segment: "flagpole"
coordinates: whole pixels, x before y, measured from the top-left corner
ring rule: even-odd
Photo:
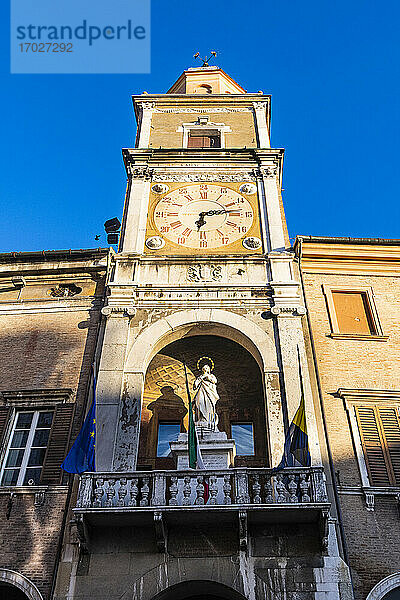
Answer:
[[[299,345],[297,345],[298,363],[299,371],[300,387],[301,395],[304,399],[304,392],[303,381],[301,365],[300,356]]]
[[[188,413],[189,411],[188,420],[188,458],[189,468],[196,469],[198,465],[197,464],[197,436],[194,423],[192,402],[189,385],[186,364],[182,358],[181,360],[184,368],[185,380],[188,403]]]

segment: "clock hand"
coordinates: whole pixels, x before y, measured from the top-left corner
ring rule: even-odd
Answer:
[[[207,213],[206,212],[202,212],[199,214],[199,218],[196,222],[195,220],[195,224],[197,227],[198,232],[202,226],[206,224],[204,217]]]
[[[232,212],[238,212],[232,210],[228,211],[223,209],[219,210],[214,210],[204,211],[200,213],[199,214],[199,218],[195,223],[199,231],[202,226],[206,224],[206,222],[204,218],[206,216],[211,216],[225,214],[229,214]]]
[[[199,215],[210,216],[225,214],[229,214],[232,212],[237,212],[236,210],[234,211],[227,211],[223,209],[221,210],[210,210],[203,213],[199,213],[201,214]]]

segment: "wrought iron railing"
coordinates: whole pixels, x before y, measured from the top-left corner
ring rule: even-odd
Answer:
[[[224,470],[134,472],[128,473],[85,473],[81,477],[76,507],[77,511],[114,509],[125,510],[140,510],[149,507],[186,507],[204,508],[214,506],[245,505],[307,504],[328,503],[323,467],[295,468],[285,469],[278,473],[273,473],[271,469],[235,468]]]

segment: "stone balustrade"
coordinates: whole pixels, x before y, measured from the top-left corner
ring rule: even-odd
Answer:
[[[76,507],[76,511],[81,512],[111,509],[121,511],[141,510],[150,507],[158,508],[162,507],[208,509],[212,507],[227,507],[231,505],[263,506],[274,505],[300,505],[328,503],[323,467],[296,467],[285,469],[278,473],[273,473],[271,469],[261,468],[234,468],[221,471],[216,470],[178,471],[162,471],[119,473],[85,473],[81,477]]]

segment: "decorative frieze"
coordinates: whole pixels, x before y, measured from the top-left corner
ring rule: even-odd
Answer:
[[[171,113],[175,114],[186,113],[230,113],[251,112],[253,107],[183,107],[185,108],[177,107],[158,107],[154,108],[154,113]]]
[[[224,182],[228,182],[255,181],[255,176],[254,172],[245,171],[219,172],[214,170],[207,173],[203,171],[202,172],[172,171],[156,171],[153,175],[153,181],[190,182],[201,182],[206,181],[213,182],[217,181]]]

